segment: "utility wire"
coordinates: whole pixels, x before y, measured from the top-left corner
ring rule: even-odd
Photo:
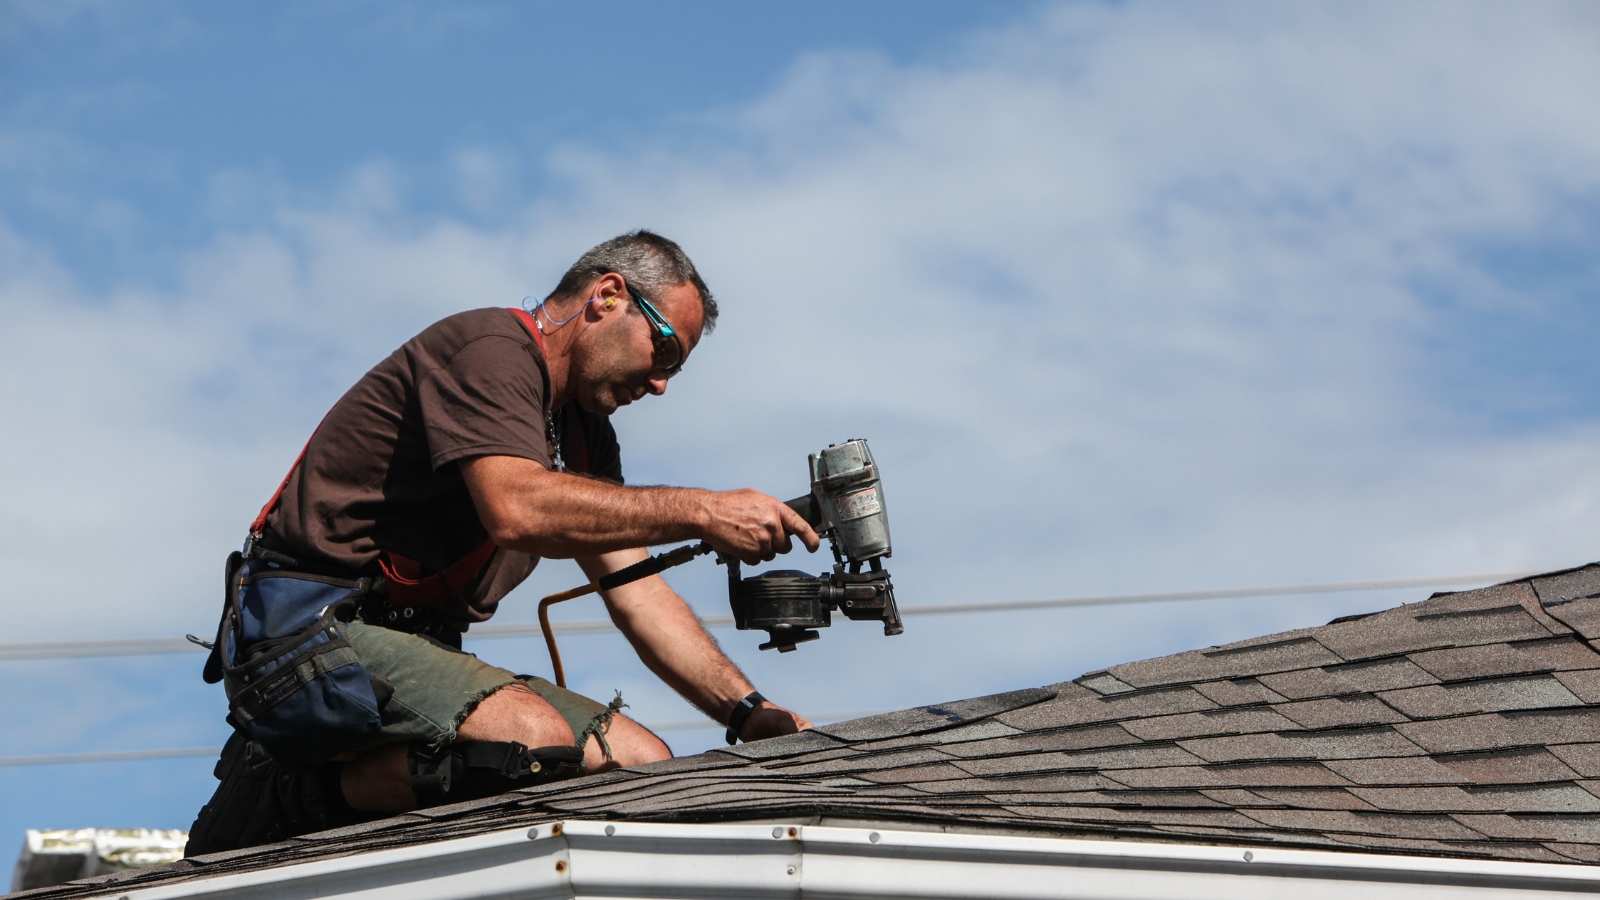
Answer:
[[[1271,586],[1248,588],[1110,595],[1014,601],[998,601],[901,607],[901,617],[1121,605],[1163,602],[1182,602],[1359,592],[1420,587],[1494,583],[1524,578],[1540,572],[1511,572]],[[168,654],[196,651],[204,649],[182,638],[148,638],[0,644],[0,661]],[[478,625],[465,635],[466,639],[515,638],[540,634],[538,623]],[[600,633],[615,629],[609,620],[552,622],[554,632],[567,634]],[[725,627],[735,624],[732,615],[706,616],[700,620],[706,627]]]
[[[901,608],[901,616],[977,613],[1183,601],[1199,601],[1371,591],[1419,587],[1493,583],[1525,578],[1538,572],[1505,572],[1467,575],[1389,579],[1212,590],[1128,594],[1017,601],[994,601]],[[0,644],[0,661],[101,656],[166,654],[203,649],[184,639],[157,638],[114,640]],[[221,747],[157,749],[35,756],[0,757],[0,767],[217,756]],[[512,638],[540,633],[537,624],[483,625],[466,635],[472,638]],[[613,624],[606,620],[553,622],[553,630],[564,633],[594,633],[612,630]],[[717,727],[708,720],[698,719],[647,724],[654,732]],[[874,714],[879,711],[856,711],[808,715],[809,720],[838,721]],[[704,625],[716,627],[734,624],[731,616],[702,617]]]
[[[213,758],[219,756],[222,748],[218,746],[185,748],[118,751],[32,756],[0,757],[0,767],[152,760],[197,757]],[[644,724],[652,732],[692,730],[697,729],[722,729],[722,726],[707,718]],[[879,714],[886,711],[875,709],[807,714],[806,719],[826,724]]]

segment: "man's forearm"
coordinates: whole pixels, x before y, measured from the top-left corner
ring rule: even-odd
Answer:
[[[790,551],[792,533],[814,551],[820,538],[803,518],[776,498],[751,489],[715,492],[688,488],[633,488],[563,473],[550,472],[532,460],[517,457],[491,456],[463,460],[458,464],[481,521],[497,546],[554,558],[592,557],[620,550],[702,538],[719,551],[753,564]]]
[[[629,487],[577,475],[548,471],[534,461],[492,456],[463,463],[463,473],[490,536],[502,547],[551,558],[573,558],[698,538],[704,530],[704,490],[660,487]]]
[[[614,622],[629,640],[646,666],[687,700],[718,722],[725,722],[734,705],[753,690],[753,686],[733,662],[729,660],[683,600],[658,575],[606,592],[605,599]],[[643,550],[609,554],[602,559],[580,560],[591,581],[646,557]]]

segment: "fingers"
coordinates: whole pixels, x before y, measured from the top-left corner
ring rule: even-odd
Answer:
[[[787,553],[790,549],[787,534],[793,534],[799,537],[810,552],[815,552],[820,545],[820,539],[808,522],[797,513],[785,504],[779,503],[779,510],[783,525],[786,531],[783,552]]]
[[[773,560],[778,554],[790,552],[793,548],[791,534],[798,536],[808,549],[813,551],[821,544],[818,536],[804,519],[776,498],[750,489],[715,494],[712,521],[705,537],[717,549],[751,565]]]
[[[741,734],[742,739],[746,742],[791,734],[813,728],[812,724],[801,716],[781,707],[764,703],[758,706],[751,714]]]

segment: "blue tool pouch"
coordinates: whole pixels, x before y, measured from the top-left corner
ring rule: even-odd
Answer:
[[[381,729],[380,706],[374,678],[362,665],[346,637],[345,625],[370,586],[369,579],[349,580],[297,571],[276,562],[235,553],[228,559],[227,599],[206,680],[222,681],[230,703],[229,721],[254,739],[276,762],[293,769],[307,769],[353,748],[363,738]]]

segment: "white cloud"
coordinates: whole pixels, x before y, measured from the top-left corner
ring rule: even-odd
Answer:
[[[85,291],[22,236],[5,235],[0,366],[6,385],[0,536],[10,634],[63,638],[62,608],[84,617],[74,634],[168,633],[210,623],[219,564],[327,404],[403,338],[444,313],[543,293],[586,245],[633,226],[652,226],[683,241],[724,303],[723,322],[667,396],[617,417],[634,478],[800,493],[804,453],[844,437],[868,436],[885,468],[898,548],[893,568],[905,604],[1564,565],[1596,556],[1597,423],[1564,419],[1516,433],[1483,418],[1472,402],[1496,376],[1437,350],[1440,336],[1485,327],[1473,309],[1537,321],[1546,298],[1495,282],[1473,254],[1484,241],[1537,242],[1564,235],[1566,211],[1597,196],[1600,80],[1592,6],[1453,4],[1067,6],[977,39],[958,57],[902,68],[862,54],[807,57],[772,95],[748,107],[706,113],[693,135],[611,155],[578,144],[547,161],[563,191],[494,229],[421,214],[407,206],[404,174],[378,161],[351,174],[344,194],[323,202],[275,201],[272,215],[193,251],[172,290]],[[868,626],[843,624],[799,665],[753,661],[769,679],[813,680],[833,708],[860,706],[843,671],[891,674],[967,653],[995,689],[1070,677],[1091,666],[1314,621],[1326,607],[1238,605],[1080,615],[1058,628],[920,625],[880,649]],[[493,152],[467,148],[451,163],[474,204],[491,204],[508,165]],[[882,690],[892,704],[961,693],[955,669]],[[218,177],[231,193],[259,202],[247,176]],[[716,606],[716,572],[685,575]],[[1422,285],[1444,285],[1455,305],[1433,304]],[[1435,363],[1460,372],[1455,384],[1429,378]]]

